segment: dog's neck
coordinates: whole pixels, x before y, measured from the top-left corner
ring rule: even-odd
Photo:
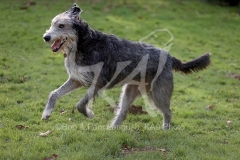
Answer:
[[[92,39],[92,35],[91,30],[90,30],[84,39],[86,40],[84,41],[83,42],[79,47],[78,45],[78,50],[81,49],[83,49],[89,44]]]
[[[92,39],[92,30],[89,26],[84,20],[80,19],[77,23],[75,23],[73,27],[74,27],[77,33],[78,38],[77,41],[77,52],[81,51],[89,44]]]

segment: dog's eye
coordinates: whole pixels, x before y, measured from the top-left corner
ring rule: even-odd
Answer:
[[[60,28],[64,28],[64,25],[63,24],[59,24],[58,28],[59,27]]]

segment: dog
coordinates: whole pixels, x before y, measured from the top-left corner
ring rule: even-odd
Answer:
[[[89,102],[93,100],[105,90],[118,86],[123,86],[116,114],[110,126],[114,128],[119,127],[125,119],[129,107],[136,98],[142,95],[147,95],[149,101],[152,106],[157,108],[163,116],[163,121],[162,125],[163,129],[169,129],[172,115],[170,107],[170,102],[173,90],[173,77],[172,70],[178,71],[187,74],[200,71],[206,68],[210,65],[210,54],[206,53],[195,59],[185,63],[178,59],[172,56],[166,51],[146,43],[134,42],[124,39],[119,38],[114,35],[107,34],[90,28],[87,22],[80,18],[81,9],[75,4],[68,10],[60,14],[53,18],[49,30],[46,30],[43,36],[44,41],[51,44],[51,48],[54,53],[63,52],[65,59],[65,67],[69,76],[68,80],[61,86],[50,93],[47,103],[42,115],[42,120],[48,119],[53,111],[56,101],[64,95],[83,86],[88,88],[87,92],[76,105],[78,111],[89,118],[95,117],[93,111],[88,107]]]

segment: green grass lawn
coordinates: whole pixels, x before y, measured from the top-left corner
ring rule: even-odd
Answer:
[[[125,0],[113,1],[101,1],[93,0],[85,2],[79,0],[78,5],[83,9],[82,18],[86,20],[92,28],[116,35],[122,38],[138,41],[153,31],[159,29],[168,29],[174,38],[169,49],[172,55],[183,60],[187,61],[199,56],[205,52],[211,52],[212,65],[206,70],[190,75],[184,75],[174,72],[174,81],[175,87],[171,103],[173,113],[172,128],[168,131],[161,130],[162,117],[159,113],[155,118],[152,114],[138,115],[129,114],[119,130],[106,130],[107,126],[114,116],[110,106],[103,98],[99,97],[92,106],[95,113],[94,119],[87,119],[76,110],[72,114],[72,109],[85,92],[85,88],[75,91],[59,100],[49,120],[41,121],[41,115],[50,92],[61,85],[68,77],[63,64],[64,59],[62,55],[53,55],[49,46],[43,42],[42,37],[45,30],[49,28],[51,20],[54,16],[66,10],[72,5],[73,1],[66,0],[36,1],[37,4],[25,5],[26,0],[16,0],[8,1],[0,0],[0,91],[0,159],[19,159],[28,160],[43,159],[55,154],[61,159],[71,160],[78,159],[90,160],[101,159],[188,159],[235,160],[240,158],[240,82],[238,76],[240,77],[240,17],[237,13],[237,8],[221,7],[208,4],[203,1],[194,0],[188,1],[179,0],[159,1],[129,1]],[[158,32],[158,37],[149,38],[144,41],[166,49],[165,43],[172,37],[166,32]],[[105,92],[117,102],[121,91],[119,87]],[[39,136],[39,132],[45,132],[49,130],[54,132],[44,138]],[[144,99],[139,99],[133,103],[144,107]],[[21,130],[14,126],[21,125],[27,127]],[[67,111],[65,114],[60,114],[61,109]],[[207,110],[206,106],[214,107]]]

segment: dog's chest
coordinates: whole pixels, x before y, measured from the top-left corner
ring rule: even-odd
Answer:
[[[89,84],[90,82],[91,84],[91,79],[88,73],[87,72],[88,68],[86,67],[82,67],[77,65],[75,61],[75,54],[72,54],[68,55],[65,59],[65,67],[67,71],[67,72],[71,78],[80,82],[84,85],[88,86]]]

